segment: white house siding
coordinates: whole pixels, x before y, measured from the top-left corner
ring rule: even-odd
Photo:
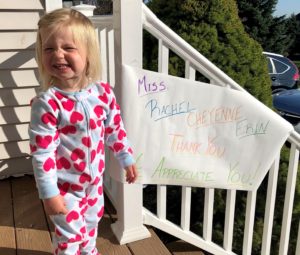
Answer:
[[[30,101],[36,94],[37,88],[39,85],[38,81],[37,64],[35,60],[35,49],[36,27],[40,16],[44,14],[45,5],[43,0],[8,0],[0,0],[0,178],[28,173],[32,172],[31,160],[28,155],[29,151],[29,147],[27,129],[30,116]]]

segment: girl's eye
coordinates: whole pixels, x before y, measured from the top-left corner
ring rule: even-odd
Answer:
[[[49,52],[53,51],[53,48],[49,47],[48,48],[44,48],[44,52]]]
[[[75,47],[69,46],[64,48],[66,49],[65,50],[69,52],[71,51],[75,51],[77,49]]]

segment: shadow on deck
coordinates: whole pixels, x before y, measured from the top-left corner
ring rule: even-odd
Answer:
[[[53,230],[53,226],[46,216],[41,202],[38,197],[33,176],[25,176],[18,178],[10,178],[0,181],[0,255],[51,255],[51,233]],[[111,230],[110,224],[115,221],[117,217],[114,208],[106,197],[105,213],[99,225],[99,234],[97,240],[97,247],[103,255],[168,255],[172,254],[177,255],[203,255],[203,253],[197,248],[179,240],[166,245],[158,237],[153,229],[149,227],[151,234],[151,238],[146,239],[134,242],[124,245],[119,245],[114,235]]]

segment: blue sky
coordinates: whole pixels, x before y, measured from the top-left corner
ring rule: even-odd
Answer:
[[[296,14],[300,13],[300,0],[278,0],[278,3],[276,7],[276,11],[274,12],[274,16],[278,16],[285,15],[289,16],[293,13]]]

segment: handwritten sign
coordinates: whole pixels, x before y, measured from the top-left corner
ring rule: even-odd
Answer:
[[[210,84],[198,82],[126,66],[123,66],[122,108],[126,128],[136,155],[137,165],[142,176],[141,181],[146,184],[165,184],[220,188],[227,188],[245,190],[256,190],[259,186],[287,137],[292,130],[292,126],[281,118],[274,112],[247,93]]]

